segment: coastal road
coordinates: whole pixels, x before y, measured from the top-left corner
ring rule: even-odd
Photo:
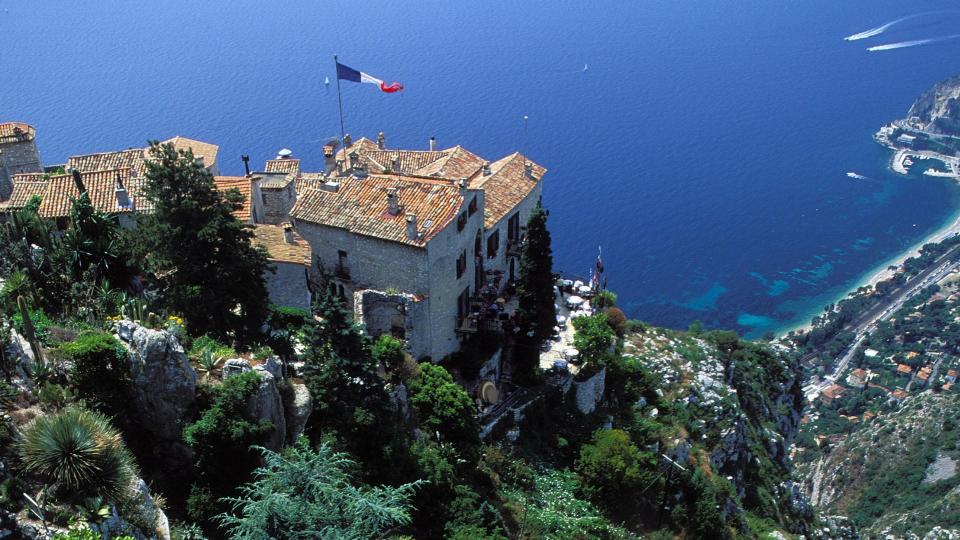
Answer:
[[[867,336],[874,330],[879,322],[888,318],[922,290],[944,278],[948,274],[959,269],[960,245],[937,257],[935,262],[926,269],[908,280],[905,284],[890,292],[887,298],[865,312],[859,317],[844,327],[843,331],[854,331],[856,336],[852,345],[848,348],[836,359],[830,374],[816,388],[818,392],[839,380]]]

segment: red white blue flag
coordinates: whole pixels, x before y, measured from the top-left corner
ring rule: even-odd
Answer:
[[[381,91],[388,93],[394,93],[403,90],[403,85],[398,82],[394,82],[388,85],[382,80],[360,71],[354,69],[337,62],[336,64],[337,74],[337,78],[341,80],[359,83],[366,83],[378,85]]]

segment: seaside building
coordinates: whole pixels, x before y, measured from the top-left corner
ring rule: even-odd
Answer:
[[[867,383],[867,373],[864,369],[858,368],[851,371],[846,380],[847,384],[852,387],[857,389],[861,389],[865,387]]]
[[[131,228],[134,224],[133,213],[153,211],[152,204],[142,195],[145,184],[144,176],[134,177],[130,168],[117,169],[77,173],[79,180],[72,174],[62,174],[50,176],[41,195],[41,201],[38,212],[41,217],[54,220],[58,229],[62,230],[68,227],[72,204],[72,200],[80,196],[81,189],[85,189],[93,206],[96,211],[118,216],[121,225]]]
[[[13,177],[18,174],[25,173],[42,173],[43,171],[39,154],[35,143],[36,129],[28,124],[17,122],[0,123],[0,205],[10,199],[14,190]]]
[[[132,177],[140,177],[144,175],[146,170],[146,162],[150,159],[148,146],[143,148],[131,148],[123,150],[90,154],[70,156],[68,160],[67,167],[87,172],[125,168],[130,168]],[[172,144],[177,151],[191,151],[196,159],[214,176],[219,174],[217,159],[219,147],[213,144],[195,140],[180,136],[176,136],[161,142],[161,144]]]
[[[821,392],[821,399],[824,405],[828,407],[833,407],[842,399],[846,389],[840,385],[832,384]]]
[[[510,284],[519,271],[519,249],[526,221],[540,199],[545,169],[516,152],[492,163],[459,146],[438,151],[432,139],[428,150],[387,149],[382,133],[376,142],[362,138],[337,152],[325,149],[327,176],[302,180],[291,214],[293,226],[312,248],[311,279],[313,286],[324,286],[354,302],[355,315],[373,337],[386,332],[403,337],[414,357],[438,360],[458,350],[462,336],[478,331],[477,313],[499,298],[507,297]]]
[[[295,232],[289,223],[281,226],[262,224],[254,228],[255,242],[269,251],[269,260],[274,268],[273,272],[267,271],[264,276],[271,303],[278,305],[306,309],[311,308],[311,295],[308,285],[308,272],[311,262],[311,252],[309,244]]]

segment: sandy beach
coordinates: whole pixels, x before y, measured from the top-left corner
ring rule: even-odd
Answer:
[[[921,248],[927,244],[940,242],[953,235],[960,234],[960,211],[958,211],[951,221],[910,248],[896,257],[886,262],[875,272],[866,274],[864,278],[858,281],[853,287],[837,298],[835,302],[841,300],[851,293],[865,286],[873,287],[878,283],[893,277],[895,270],[891,270],[890,266],[900,267],[907,259],[919,255]],[[801,325],[782,331],[778,337],[783,337],[790,332],[808,331],[812,328],[809,322]]]

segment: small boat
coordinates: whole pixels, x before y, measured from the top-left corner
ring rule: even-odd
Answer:
[[[583,67],[582,71],[585,72],[588,70],[588,64],[585,63],[584,67]]]
[[[330,80],[329,77],[325,77],[324,83],[325,85],[329,85],[330,84]]]

